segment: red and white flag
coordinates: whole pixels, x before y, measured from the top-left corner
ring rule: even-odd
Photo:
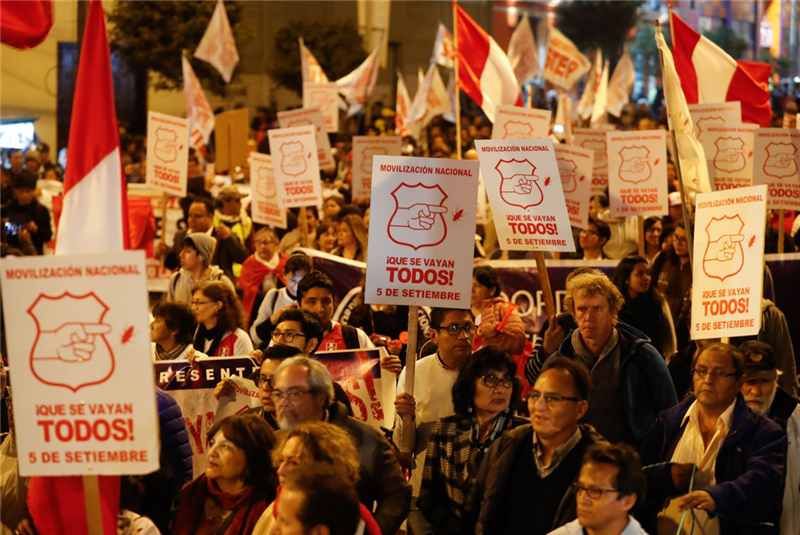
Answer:
[[[607,112],[616,117],[620,117],[623,107],[629,102],[631,93],[635,79],[635,71],[633,62],[626,49],[619,61],[609,82]]]
[[[299,43],[301,62],[302,83],[328,83],[329,79],[328,78],[315,57],[305,45],[302,37],[299,38]]]
[[[511,37],[508,48],[508,56],[517,79],[520,83],[524,83],[533,78],[539,73],[539,60],[536,41],[530,25],[527,13],[522,18],[515,29]]]
[[[380,64],[380,54],[381,46],[377,46],[362,64],[353,71],[336,81],[338,90],[343,94],[349,106],[347,113],[348,117],[354,115],[363,108],[377,81]]]
[[[437,34],[435,43],[433,56],[435,63],[447,68],[454,68],[455,53],[452,34],[450,32],[444,25],[440,23]]]
[[[234,69],[240,58],[226,11],[222,0],[218,0],[208,26],[195,52],[194,56],[209,63],[219,71],[226,83],[230,83]]]
[[[185,53],[182,57],[182,68],[184,84],[184,94],[187,118],[190,122],[190,147],[201,148],[208,143],[215,126],[215,117],[201,85]]]
[[[476,103],[480,106],[490,121],[494,122],[496,107],[502,104],[523,106],[519,84],[507,56],[499,46],[460,6],[456,6],[458,40],[456,44],[458,64],[458,86]]]
[[[688,104],[707,104],[711,103],[741,101],[742,121],[757,124],[769,128],[772,116],[768,85],[771,68],[768,64],[735,60],[717,45],[691,28],[675,14],[671,14],[672,18],[672,43],[675,67]]]
[[[411,101],[401,72],[397,71],[398,78],[397,87],[396,106],[395,129],[396,134],[403,137],[410,135],[409,128],[409,114],[411,105]]]

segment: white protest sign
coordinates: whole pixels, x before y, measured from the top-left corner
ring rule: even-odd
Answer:
[[[303,107],[308,108],[316,106],[320,108],[326,126],[327,132],[338,132],[339,126],[338,92],[336,83],[331,82],[329,83],[303,83]]]
[[[319,167],[324,170],[333,170],[336,166],[331,150],[330,142],[321,110],[318,106],[308,108],[302,108],[294,110],[279,112],[277,114],[279,122],[281,128],[288,128],[307,125],[313,126],[316,134],[316,139]]]
[[[220,397],[215,416],[215,421],[219,421],[233,415],[239,414],[249,409],[262,406],[260,399],[260,394],[259,389],[253,380],[235,375],[229,378],[233,388],[233,395],[225,396]]]
[[[382,155],[389,156],[400,156],[402,151],[402,138],[398,136],[353,136],[352,141],[353,160],[352,169],[352,198],[370,198],[373,168],[373,157]]]
[[[569,90],[581,76],[591,68],[591,62],[578,49],[575,44],[555,28],[551,28],[548,40],[545,65],[542,74],[543,78],[564,89]]]
[[[511,250],[560,251],[571,252],[575,250],[574,243],[552,140],[548,139],[530,140],[475,140],[476,147],[501,248]]]
[[[159,433],[150,346],[145,260],[143,250],[90,255],[5,258],[2,267],[2,292],[10,365],[13,370],[14,406],[19,469],[22,476],[147,474],[159,468]]]
[[[700,339],[754,335],[758,333],[761,326],[762,308],[761,301],[763,277],[764,234],[767,187],[762,185],[701,194],[696,197],[692,299],[691,339]]]
[[[607,141],[609,176],[609,199],[611,215],[615,217],[662,215],[668,213],[666,135],[664,130],[650,130],[646,131],[607,132]]]
[[[251,172],[250,186],[252,218],[254,222],[282,229],[287,228],[287,214],[282,202],[283,194],[283,189],[278,187],[274,173],[272,156],[259,153],[251,153],[250,174]]]
[[[715,191],[750,186],[753,174],[754,136],[756,125],[744,123],[708,123],[704,125],[705,132],[701,141],[708,164],[709,179]]]
[[[566,145],[555,145],[556,158],[569,219],[572,226],[580,228],[586,228],[588,224],[589,210],[589,205],[591,197],[591,179],[593,168],[594,154],[592,150]]]
[[[319,171],[314,126],[302,126],[301,127],[274,129],[268,131],[270,150],[274,167],[274,174],[277,186],[283,197],[283,206],[289,208],[311,206],[321,206],[321,181]]]
[[[148,111],[148,118],[146,177],[146,184],[174,196],[185,197],[187,190],[188,158],[189,146],[189,121],[185,119],[150,111]]]
[[[753,185],[766,184],[768,188],[767,209],[785,209],[796,210],[800,209],[800,172],[799,168],[800,148],[800,129],[765,128],[767,129],[755,129],[753,171]]]
[[[608,163],[606,130],[579,128],[573,129],[573,138],[575,146],[594,151],[593,170],[591,185],[591,191],[593,195],[604,193],[608,183]]]
[[[707,124],[716,123],[741,123],[741,103],[737,101],[708,104],[692,104],[688,106],[696,137],[702,142],[705,134]]]
[[[494,122],[491,139],[535,139],[547,137],[549,133],[551,114],[551,110],[546,110],[508,105],[498,105]]]
[[[487,200],[486,195],[485,184],[483,179],[482,172],[479,171],[478,191],[476,220],[476,224],[486,224],[487,221],[486,216],[486,204]]]
[[[422,305],[434,307],[469,308],[470,301],[475,229],[475,213],[471,207],[477,196],[479,165],[477,161],[380,156],[374,158],[365,302],[372,304]]]

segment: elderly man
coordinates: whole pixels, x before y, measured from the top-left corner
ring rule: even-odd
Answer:
[[[578,326],[562,343],[557,354],[573,359],[583,364],[590,371],[593,386],[589,394],[589,409],[584,421],[596,428],[598,432],[612,442],[623,441],[635,446],[639,445],[660,412],[677,404],[677,396],[665,361],[643,333],[625,324],[617,323],[617,314],[625,301],[618,289],[604,274],[590,272],[573,277],[567,284],[564,305]]]
[[[360,476],[357,488],[360,501],[372,511],[374,502],[378,502],[373,515],[382,533],[395,534],[408,514],[411,498],[411,490],[388,443],[382,434],[363,423],[347,415],[345,407],[334,399],[334,388],[331,376],[325,365],[306,357],[292,357],[281,363],[274,372],[272,398],[276,406],[276,419],[281,429],[290,429],[301,423],[315,421],[326,421],[342,428],[352,436],[360,456]]]
[[[777,367],[777,357],[771,346],[762,342],[748,341],[739,347],[745,358],[745,381],[741,391],[749,408],[761,414],[765,414],[787,432],[789,447],[787,454],[787,464],[780,529],[782,535],[795,535],[800,532],[800,447],[800,403],[778,384],[778,379],[781,374]]]
[[[750,409],[740,393],[745,381],[745,366],[743,354],[736,348],[727,344],[715,343],[705,348],[694,360],[692,372],[695,396],[691,396],[676,406],[660,414],[657,424],[653,426],[640,450],[644,465],[658,465],[648,470],[648,495],[640,518],[648,532],[663,535],[674,535],[686,511],[693,510],[694,521],[684,521],[682,532],[688,534],[695,523],[697,532],[712,535],[775,534],[777,530],[762,523],[777,524],[780,520],[787,443],[786,434],[769,418]]]
[[[478,535],[523,533],[533,535],[546,534],[576,518],[576,503],[572,485],[578,477],[584,454],[589,446],[604,441],[590,425],[578,423],[587,411],[591,379],[586,369],[575,361],[561,357],[547,360],[528,397],[531,424],[518,427],[503,434],[489,449],[481,465],[464,513],[465,526],[475,526],[474,533]]]

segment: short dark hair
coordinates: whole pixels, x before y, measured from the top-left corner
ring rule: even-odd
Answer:
[[[285,345],[273,345],[263,350],[262,355],[264,360],[284,360],[288,358],[302,354],[302,351],[297,347]]]
[[[303,526],[305,532],[309,532],[316,526],[323,525],[329,528],[330,535],[351,535],[355,532],[360,520],[359,501],[355,488],[342,472],[325,463],[312,463],[295,467],[289,474],[282,486],[283,490],[297,491],[303,495],[303,501],[297,512],[297,518]]]
[[[253,415],[240,414],[227,417],[214,423],[207,435],[208,442],[220,431],[235,445],[244,452],[246,461],[245,468],[242,478],[246,485],[252,485],[261,489],[270,491],[274,498],[274,490],[277,486],[277,475],[270,458],[270,453],[277,442],[273,431],[269,424],[263,418]]]
[[[719,342],[715,342],[707,346],[698,353],[692,358],[692,368],[694,368],[700,355],[707,352],[715,352],[727,354],[731,357],[732,364],[734,368],[737,377],[744,375],[745,369],[745,361],[744,354],[736,347],[732,345]]]
[[[579,397],[583,400],[588,400],[589,392],[591,388],[591,377],[589,372],[585,366],[575,360],[561,356],[555,356],[548,359],[544,364],[539,375],[541,377],[542,374],[551,369],[561,370],[567,372],[573,379],[574,385]]]
[[[334,285],[331,279],[325,274],[319,271],[315,271],[307,274],[300,282],[297,289],[297,303],[301,305],[304,294],[316,287],[327,289],[334,296]]]
[[[502,285],[502,280],[498,272],[493,267],[483,265],[485,266],[475,266],[473,269],[473,278],[482,285],[493,290],[492,297],[496,297],[500,294]]]
[[[444,321],[446,315],[450,312],[456,312],[461,313],[468,312],[470,316],[474,322],[474,315],[470,309],[441,308],[438,307],[431,310],[430,318],[430,322],[431,328],[439,329]]]
[[[336,215],[337,222],[342,221],[346,216],[351,215],[355,215],[359,217],[363,218],[363,210],[355,204],[344,204]]]
[[[619,492],[618,499],[631,494],[636,496],[636,503],[632,509],[643,503],[646,492],[646,477],[643,471],[641,459],[635,449],[631,446],[623,443],[613,444],[605,442],[599,442],[589,447],[584,455],[583,464],[606,464],[616,467],[618,471],[614,479],[613,486]]]
[[[505,371],[513,377],[514,384],[512,390],[510,409],[514,409],[520,397],[522,386],[520,381],[516,374],[517,365],[513,358],[496,346],[491,345],[482,348],[473,354],[459,371],[458,375],[452,389],[452,397],[455,413],[461,416],[468,416],[474,400],[477,380],[491,370]]]
[[[645,217],[643,227],[644,225],[644,231],[646,232],[657,223],[662,222],[661,218],[657,216],[650,216],[646,218]]]
[[[190,205],[196,203],[203,204],[205,207],[208,215],[213,215],[215,211],[214,204],[213,200],[207,197],[196,197],[191,201]]]
[[[282,322],[287,321],[294,321],[300,323],[301,330],[306,339],[306,342],[315,337],[320,344],[324,336],[324,327],[317,316],[305,310],[297,308],[292,308],[285,311],[280,315],[276,326]],[[312,351],[316,351],[316,346]]]
[[[304,252],[296,251],[289,256],[284,266],[284,273],[295,273],[299,271],[304,271],[307,273],[311,271],[311,262],[309,257]]]
[[[611,237],[611,231],[609,225],[605,222],[597,218],[589,218],[589,224],[594,224],[597,229],[599,237],[604,238],[607,242]]]
[[[185,344],[192,344],[197,326],[196,317],[189,306],[183,302],[179,301],[168,301],[159,302],[152,311],[153,316],[163,318],[165,324],[168,330],[178,330],[175,339],[176,343]]]

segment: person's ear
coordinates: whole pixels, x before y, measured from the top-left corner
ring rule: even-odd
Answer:
[[[577,403],[577,420],[581,420],[588,410],[588,403],[586,400],[582,400],[578,402]]]
[[[305,348],[305,352],[307,355],[311,355],[318,347],[320,342],[317,338],[311,338],[306,344]]]
[[[439,334],[437,329],[433,327],[431,327],[429,331],[429,335],[431,342],[438,345],[438,336]]]
[[[330,535],[330,531],[329,527],[321,524],[314,527],[309,531],[309,535]]]
[[[626,511],[630,511],[636,504],[637,498],[636,494],[627,494],[629,495],[624,495],[619,498],[622,504]]]

